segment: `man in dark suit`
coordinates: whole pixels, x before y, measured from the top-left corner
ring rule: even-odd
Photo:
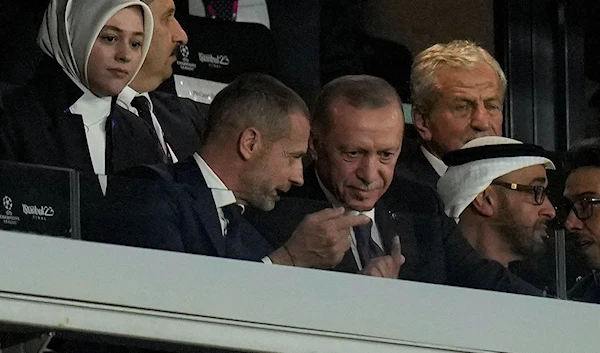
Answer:
[[[172,65],[175,61],[179,46],[187,43],[188,39],[187,35],[175,17],[175,5],[173,0],[143,0],[151,9],[154,19],[153,36],[148,53],[140,70],[131,84],[120,93],[117,100],[116,113],[123,115],[132,115],[144,118],[144,113],[152,120],[152,124],[161,146],[165,153],[165,161],[174,162],[185,159],[194,153],[199,145],[206,126],[206,118],[207,106],[186,98],[179,98],[174,94],[157,91],[157,88],[171,77],[173,72]],[[139,103],[145,99],[147,105]]]
[[[467,142],[477,137],[492,135],[500,136],[502,132],[502,108],[507,83],[505,75],[497,62],[486,50],[472,42],[460,40],[433,45],[417,55],[413,63],[411,75],[412,119],[420,138],[406,143],[396,166],[396,174],[401,177],[408,178],[435,188],[437,181],[447,168],[442,161],[445,153],[459,149]]]
[[[305,172],[305,184],[301,187],[292,189],[273,211],[265,214],[252,213],[252,221],[273,244],[281,244],[304,212],[312,212],[325,202],[334,206],[344,206],[349,212],[367,214],[373,221],[367,241],[361,241],[363,231],[355,228],[352,233],[351,246],[337,270],[355,272],[369,265],[364,255],[379,247],[380,254],[389,252],[391,240],[395,235],[399,235],[405,260],[399,278],[438,283],[442,283],[531,294],[540,294],[536,289],[512,275],[499,264],[480,258],[460,234],[453,221],[443,215],[440,202],[431,188],[408,180],[390,186],[402,141],[403,119],[400,100],[393,87],[381,79],[369,76],[345,76],[327,84],[319,96],[312,125],[311,148],[316,160]],[[392,193],[394,197],[381,199],[385,192]]]

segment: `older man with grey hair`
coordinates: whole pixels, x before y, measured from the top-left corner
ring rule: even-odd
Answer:
[[[477,137],[486,136],[498,136],[502,134],[503,102],[507,84],[506,78],[497,61],[482,47],[472,42],[464,40],[456,40],[448,43],[436,44],[419,53],[414,60],[411,73],[412,115],[413,123],[420,138],[412,143],[405,143],[396,168],[396,174],[428,185],[434,188],[437,181],[447,168],[442,159],[446,153],[459,149],[467,142]]]
[[[463,234],[474,248],[483,256],[496,261],[508,268],[510,262],[528,259],[543,252],[547,223],[555,217],[555,210],[546,195],[547,183],[546,169],[555,169],[553,162],[546,156],[547,152],[537,145],[524,144],[519,141],[502,137],[488,136],[475,139],[467,143],[462,149],[446,154],[443,161],[450,167],[438,182],[438,192],[445,205],[445,213],[457,222]]]

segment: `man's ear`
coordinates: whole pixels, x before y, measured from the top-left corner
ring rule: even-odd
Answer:
[[[498,205],[498,199],[496,194],[491,187],[487,187],[483,192],[479,193],[476,197],[472,202],[473,206],[477,212],[484,216],[489,217],[493,216],[497,209]]]
[[[411,112],[413,124],[421,137],[425,141],[430,141],[432,138],[432,134],[429,128],[429,122],[428,118],[422,113],[422,109],[417,107],[413,107],[412,112]]]
[[[242,131],[239,137],[238,144],[238,150],[240,155],[242,159],[247,160],[251,159],[253,155],[256,155],[262,146],[263,142],[262,139],[263,139],[262,135],[258,129],[250,127]]]

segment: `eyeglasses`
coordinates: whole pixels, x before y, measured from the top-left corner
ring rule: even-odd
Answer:
[[[600,203],[600,198],[593,198],[585,197],[579,199],[575,201],[571,204],[568,204],[566,209],[567,213],[573,210],[575,215],[578,219],[583,220],[587,219],[591,217],[593,213],[593,205]]]
[[[530,193],[534,195],[534,203],[537,205],[541,205],[545,200],[548,192],[548,188],[540,185],[533,186],[531,185],[525,185],[513,183],[495,181],[490,184],[501,186],[513,190]]]

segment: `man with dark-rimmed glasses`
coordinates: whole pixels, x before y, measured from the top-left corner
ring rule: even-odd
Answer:
[[[564,227],[577,236],[576,243],[586,257],[588,264],[592,269],[592,274],[577,283],[570,293],[571,298],[588,302],[600,303],[600,254],[600,138],[594,138],[585,140],[575,145],[567,152],[566,163],[569,173],[565,186],[564,195],[568,202],[566,209],[567,216]]]
[[[483,256],[497,261],[506,267],[515,262],[532,258],[543,253],[547,227],[547,223],[555,217],[555,209],[546,196],[547,182],[546,169],[555,169],[554,165],[541,147],[522,143],[508,138],[490,136],[475,139],[465,145],[462,149],[448,153],[443,160],[449,167],[448,172],[438,181],[438,192],[444,201],[446,214],[456,220],[464,235],[472,246]]]

